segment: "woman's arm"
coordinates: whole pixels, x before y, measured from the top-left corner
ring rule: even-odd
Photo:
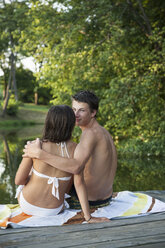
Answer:
[[[91,216],[90,211],[88,199],[87,194],[87,192],[84,180],[83,171],[78,174],[74,175],[74,183],[77,194],[83,211],[85,220],[89,223],[110,222],[109,221],[109,219],[102,217],[97,217],[99,218],[93,217]]]
[[[29,176],[33,163],[32,159],[30,158],[23,158],[21,162],[21,164],[20,164],[15,177],[15,184],[18,185],[25,185],[29,180]]]

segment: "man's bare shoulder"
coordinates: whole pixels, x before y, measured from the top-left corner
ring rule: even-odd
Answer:
[[[86,131],[88,131],[88,135],[92,135],[96,137],[99,137],[106,134],[107,135],[109,135],[109,132],[102,126],[98,124],[96,125],[92,128],[90,130],[90,128]]]
[[[83,130],[81,137],[83,137],[94,138],[96,134],[96,130],[92,128],[85,128],[87,129]]]
[[[97,128],[87,128],[84,130],[83,131],[81,135],[80,141],[81,143],[83,142],[84,144],[87,143],[91,145],[94,144],[92,145],[96,145],[98,140],[99,140],[98,132]]]

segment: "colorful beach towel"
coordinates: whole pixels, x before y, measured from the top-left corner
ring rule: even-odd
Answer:
[[[106,217],[112,220],[115,219],[127,218],[148,215],[152,213],[162,212],[165,211],[165,203],[146,194],[140,193],[135,193],[128,191],[123,191],[113,195],[112,200],[108,206],[96,209],[91,211],[93,217]],[[10,226],[14,228],[28,227],[51,226],[59,226],[63,225],[70,224],[84,223],[84,219],[82,216],[80,211],[72,209],[66,209],[61,213],[59,215],[46,217],[33,216],[23,213],[19,205],[17,204],[8,204],[4,205],[0,205],[0,227],[4,229]]]

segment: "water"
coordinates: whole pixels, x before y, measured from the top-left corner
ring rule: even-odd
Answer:
[[[41,135],[42,131],[42,125],[40,126],[35,126],[18,129],[20,130],[0,131],[0,204],[11,203],[17,203],[17,200],[14,198],[16,190],[16,186],[14,182],[15,175],[22,158],[22,151],[25,144],[27,140],[32,140]],[[165,163],[163,159],[159,158],[145,158],[141,159],[137,158],[124,158],[118,157],[118,165],[117,172],[114,184],[114,191],[121,191],[125,190],[134,191],[157,190],[165,190]]]
[[[15,198],[16,186],[14,181],[16,172],[22,159],[23,148],[26,143],[27,140],[32,140],[41,135],[43,127],[42,125],[35,125],[37,126],[32,126],[19,129],[11,130],[4,131],[0,130],[0,204],[7,203],[17,203],[17,200]]]

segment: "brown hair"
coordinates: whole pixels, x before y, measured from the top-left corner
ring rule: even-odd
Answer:
[[[43,141],[48,141],[57,143],[69,140],[71,138],[73,129],[75,124],[75,115],[73,111],[69,106],[65,105],[57,105],[51,107],[48,112],[47,115],[45,122],[44,128],[43,137],[42,136]]]
[[[99,104],[99,100],[97,96],[91,91],[87,90],[82,90],[80,91],[74,95],[72,96],[72,100],[74,100],[80,102],[84,102],[88,104],[91,111],[95,110],[98,111]]]

